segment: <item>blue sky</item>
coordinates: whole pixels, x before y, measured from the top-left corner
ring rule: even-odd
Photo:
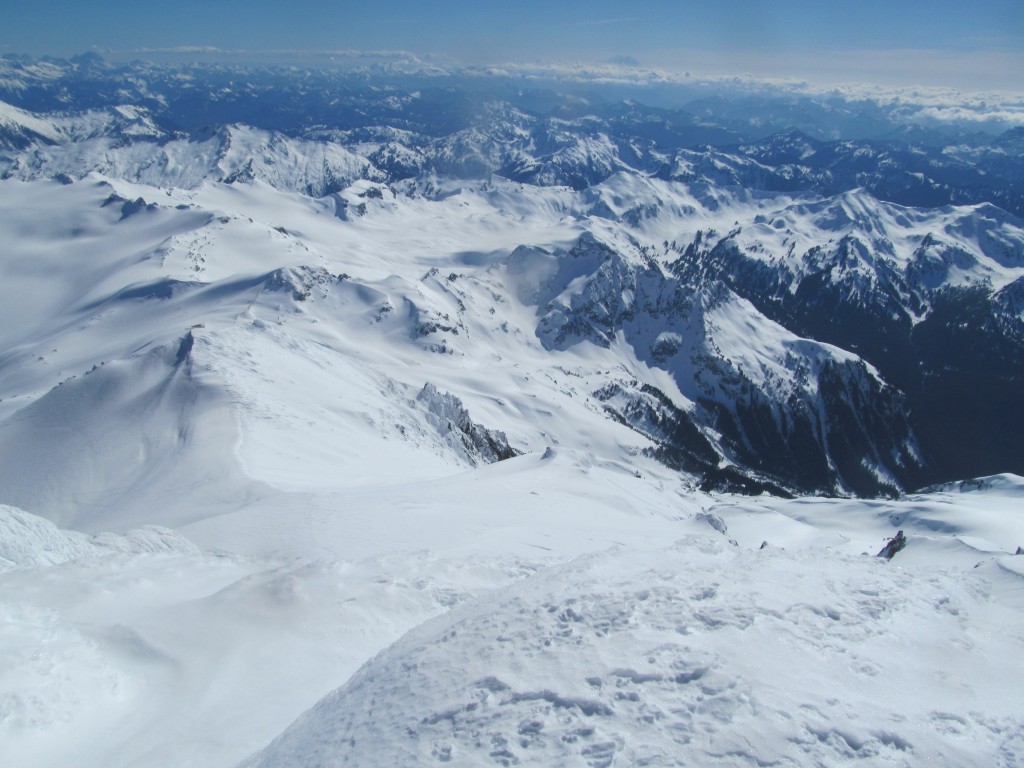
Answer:
[[[1024,62],[1024,0],[929,0],[859,0],[842,4],[805,0],[780,0],[771,3],[748,0],[720,0],[612,2],[608,0],[524,0],[512,2],[422,0],[418,2],[298,0],[271,2],[263,0],[179,0],[173,3],[63,0],[0,0],[0,51],[63,55],[99,48],[125,52],[143,48],[206,46],[235,50],[403,49],[419,54],[436,54],[467,63],[539,62],[596,62],[617,56],[631,56],[644,65],[690,70],[705,74],[747,73],[766,76],[824,76],[836,79],[944,84],[1013,87]]]

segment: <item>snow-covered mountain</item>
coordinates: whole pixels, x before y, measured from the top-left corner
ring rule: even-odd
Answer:
[[[1021,669],[1019,514],[1024,443],[1024,238],[1015,133],[919,145],[893,137],[812,138],[823,112],[775,104],[772,120],[806,115],[799,129],[758,133],[734,120],[735,104],[702,103],[702,114],[452,77],[304,73],[237,67],[114,66],[92,55],[69,61],[5,57],[0,64],[0,498],[0,671],[0,707],[0,764],[113,765],[579,764],[823,764],[858,757],[881,764],[1016,764],[1024,715],[999,687]],[[898,567],[871,556],[901,528],[912,540]],[[975,651],[970,665],[940,664],[938,642]],[[805,688],[784,684],[794,664],[809,671]],[[847,653],[841,674],[822,660]]]
[[[318,199],[290,192],[311,166],[297,144],[283,144],[286,160],[261,163],[266,178],[285,179],[282,192],[258,180],[163,190],[123,181],[10,182],[9,228],[17,253],[47,253],[58,275],[70,252],[86,248],[89,255],[61,301],[35,315],[10,296],[5,373],[5,403],[36,396],[63,380],[161,343],[175,349],[194,325],[213,330],[225,317],[247,317],[269,302],[274,318],[305,317],[347,334],[356,310],[373,318],[366,344],[377,348],[379,335],[403,339],[401,348],[483,364],[496,354],[514,362],[538,353],[554,373],[548,383],[556,393],[582,369],[561,353],[615,362],[570,388],[596,399],[592,416],[634,428],[635,450],[660,456],[708,488],[770,487],[782,492],[890,493],[984,471],[1022,469],[1016,433],[993,439],[985,413],[1015,419],[1023,326],[1014,298],[1024,276],[1024,233],[1016,219],[993,208],[906,209],[881,203],[860,191],[829,199],[804,199],[656,180],[625,172],[579,193],[560,187],[530,187],[497,178],[475,183],[428,180],[398,187],[362,180]],[[9,261],[8,290],[24,294],[23,256]],[[174,320],[155,339],[139,335],[140,322],[155,330],[158,316]],[[8,487],[37,487],[31,473],[18,472]],[[63,345],[75,348],[76,360],[53,367]],[[54,229],[53,217],[77,219],[82,224]],[[198,158],[206,158],[207,144],[185,145]],[[34,361],[43,379],[27,375],[25,361]],[[419,390],[427,381],[405,381]]]
[[[104,78],[125,79],[127,73],[94,57],[61,65],[7,61],[6,93],[38,104],[61,81],[90,91],[89,110],[35,114],[14,106],[5,106],[2,175],[11,179],[84,179],[93,174],[154,188],[198,189],[207,183],[262,182],[276,190],[331,200],[339,218],[365,216],[370,201],[398,218],[383,226],[405,226],[407,206],[421,209],[458,189],[484,189],[493,175],[504,192],[484,202],[486,215],[515,208],[515,185],[580,224],[563,240],[500,243],[510,257],[521,246],[547,256],[530,257],[547,273],[531,299],[539,318],[536,328],[523,327],[551,351],[585,341],[608,347],[620,332],[636,360],[670,373],[676,393],[645,383],[681,409],[692,446],[644,431],[662,457],[686,448],[691,467],[707,484],[808,492],[890,493],[930,482],[1024,468],[1018,430],[996,430],[994,421],[1021,424],[1020,383],[1022,326],[1016,300],[1023,268],[1020,221],[987,203],[957,208],[942,203],[994,193],[977,179],[990,175],[991,155],[977,139],[971,152],[867,141],[822,142],[796,130],[733,147],[673,148],[671,130],[652,133],[651,115],[635,102],[585,115],[563,103],[544,116],[496,99],[475,105],[470,93],[450,88],[427,97],[394,84],[347,86],[340,98],[357,117],[304,129],[304,136],[240,124],[175,132],[165,131],[174,97],[246,75],[244,92],[262,93],[275,79],[261,72],[211,70],[200,74],[129,68],[141,106],[102,106]],[[755,329],[765,342],[744,370],[729,332]],[[1005,160],[995,166],[1012,175],[1016,147],[1008,133],[989,145]],[[877,193],[890,200],[910,199],[939,207],[910,209],[877,200]],[[946,192],[921,196],[918,182]],[[1010,180],[992,199],[1001,200],[1015,188]],[[630,424],[622,409],[609,405],[608,413]]]

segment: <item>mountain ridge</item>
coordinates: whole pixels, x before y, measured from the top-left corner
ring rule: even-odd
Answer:
[[[718,482],[791,494],[895,495],[927,484],[1024,469],[1019,429],[996,429],[1024,418],[1016,391],[1023,367],[1024,224],[974,183],[994,152],[1013,170],[1014,132],[955,151],[896,141],[815,138],[799,127],[740,143],[679,147],[668,114],[633,101],[595,106],[550,93],[545,114],[453,86],[418,92],[361,75],[342,76],[338,119],[297,132],[237,123],[180,130],[165,129],[173,99],[245,76],[248,90],[260,92],[292,74],[240,67],[193,70],[89,61],[29,65],[7,58],[2,96],[40,104],[57,84],[77,83],[57,113],[4,107],[0,176],[40,201],[55,178],[80,226],[54,232],[54,242],[95,260],[79,243],[83,232],[122,257],[80,277],[92,299],[65,307],[65,315],[43,341],[13,335],[0,381],[32,378],[10,367],[33,355],[45,361],[59,338],[94,338],[103,355],[80,354],[73,376],[147,345],[172,344],[195,325],[201,339],[249,322],[258,334],[280,325],[291,339],[290,317],[333,330],[324,349],[353,349],[337,340],[352,326],[373,345],[395,345],[394,357],[419,366],[422,352],[459,367],[528,357],[539,370],[574,370],[558,359],[584,359],[586,388],[570,385],[568,373],[548,373],[555,403],[560,387],[585,397],[585,419],[611,419],[632,437],[625,456],[660,457],[710,489]],[[934,181],[959,163],[974,170],[925,207],[905,206],[875,172],[901,178],[928,166]],[[24,209],[11,231],[25,256],[50,248],[42,221]],[[542,450],[536,425],[518,446],[507,415],[491,410],[481,422],[510,435],[511,449]],[[450,374],[400,381],[417,392],[428,381],[473,407]],[[98,87],[131,75],[139,104],[129,107]],[[5,411],[68,377],[8,389]],[[302,325],[295,348],[320,341]],[[139,323],[121,328],[113,318],[136,316]],[[967,194],[985,198],[967,205],[952,204]],[[158,339],[137,331],[161,328]]]

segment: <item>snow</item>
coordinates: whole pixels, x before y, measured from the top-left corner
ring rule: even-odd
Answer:
[[[1016,618],[1013,605],[974,608],[973,594],[990,592],[993,583],[985,572],[947,573],[903,568],[895,581],[890,564],[876,558],[735,548],[722,541],[694,536],[653,552],[613,550],[582,557],[522,581],[499,597],[474,600],[414,630],[362,667],[343,687],[321,700],[246,766],[372,766],[450,763],[456,765],[832,765],[861,760],[880,765],[975,765],[1010,764],[1021,745],[1022,712],[1011,690],[990,697],[973,694],[979,684],[997,689],[1023,672],[1019,659],[1008,658],[1021,639],[1020,631],[999,631]],[[951,648],[968,652],[962,663],[950,664]]]
[[[21,568],[58,565],[76,560],[100,556],[116,552],[197,552],[196,548],[187,539],[169,529],[153,526],[130,531],[124,536],[105,534],[91,537],[77,532],[60,530],[50,521],[3,504],[0,508],[0,572]]]
[[[787,382],[793,379],[792,367],[802,365],[812,367],[812,375],[804,387],[816,386],[817,370],[825,359],[846,362],[856,360],[855,356],[832,345],[799,338],[757,312],[750,303],[744,299],[732,295],[706,313],[706,320],[711,338],[720,339],[719,350],[724,359],[733,364],[751,380],[763,386],[774,380]]]
[[[180,529],[199,549],[180,538],[160,550],[92,544],[23,512],[7,509],[5,518],[45,532],[30,538],[4,524],[5,553],[13,537],[23,553],[1,578],[3,633],[0,685],[3,765],[237,765],[357,765],[431,764],[447,756],[454,765],[519,764],[741,764],[778,761],[810,766],[865,759],[870,764],[1014,765],[1024,715],[1010,681],[1020,679],[1024,569],[1010,553],[1024,535],[1019,506],[1024,480],[1007,475],[976,491],[946,490],[885,502],[703,496],[589,456],[557,448],[427,482],[383,484],[342,493],[269,495],[260,503]],[[872,556],[899,526],[910,543],[891,563]]]
[[[555,353],[536,333],[552,299],[570,307],[611,242],[622,260],[593,279],[627,307],[643,301],[646,289],[622,289],[623,276],[648,264],[639,249],[765,215],[819,240],[831,238],[820,211],[801,210],[791,197],[704,190],[620,173],[593,191],[529,188],[500,179],[387,186],[362,178],[318,199],[299,194],[322,159],[358,176],[359,160],[248,129],[232,129],[232,151],[214,163],[215,147],[166,147],[169,170],[143,170],[140,144],[98,166],[102,144],[77,143],[70,164],[85,177],[71,184],[7,179],[0,183],[0,622],[0,764],[6,768],[288,765],[825,765],[1017,765],[1024,755],[1024,711],[1014,683],[1024,678],[1024,559],[1010,554],[1024,543],[1024,479],[1007,474],[892,500],[710,496],[644,454],[652,441],[607,416],[594,391],[629,377],[655,385],[681,409],[693,405],[671,373],[649,366],[636,337],[674,353],[697,342],[677,327],[642,318],[602,344],[580,339]],[[792,384],[785,358],[854,360],[850,353],[797,338],[757,316],[747,302],[729,298],[706,311],[727,360]],[[991,256],[1021,236],[1014,221],[989,222],[990,239],[952,227],[986,212],[950,208],[936,215],[985,268],[970,279],[1019,280],[1024,267]],[[292,157],[249,183],[220,184],[226,163],[264,151]],[[492,464],[450,434],[450,425],[477,435],[502,433],[520,455]],[[926,225],[888,205],[878,217],[902,259]],[[658,211],[629,227],[589,214],[597,195],[617,217],[638,203]],[[874,556],[899,529],[910,542],[890,563]]]
[[[17,133],[25,133],[34,134],[52,142],[58,141],[60,137],[57,129],[51,122],[32,113],[18,108],[5,102],[0,102],[0,129]]]
[[[220,129],[204,140],[134,141],[127,143],[108,135],[110,122],[127,122],[121,129],[128,137],[163,138],[148,117],[114,108],[111,113],[90,113],[66,125],[48,123],[6,105],[0,107],[0,125],[22,126],[56,140],[66,135],[77,140],[59,144],[17,157],[5,176],[27,180],[66,174],[78,179],[96,173],[159,187],[196,188],[206,180],[261,180],[280,189],[311,193],[318,196],[372,174],[367,160],[336,144],[292,139],[273,132],[240,125]]]

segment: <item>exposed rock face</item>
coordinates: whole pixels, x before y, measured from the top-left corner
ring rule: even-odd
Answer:
[[[693,286],[721,284],[756,307],[759,312],[797,335],[852,351],[877,371],[876,380],[888,383],[869,398],[882,405],[869,432],[898,414],[898,422],[911,428],[918,442],[921,461],[901,462],[906,471],[895,473],[902,483],[914,484],[1024,469],[1024,449],[1018,431],[998,429],[997,423],[1024,424],[1024,399],[1018,395],[1024,383],[1024,316],[1019,279],[1000,288],[990,282],[993,271],[1024,264],[1024,249],[1005,213],[982,206],[945,223],[943,235],[927,235],[909,259],[899,253],[890,221],[870,221],[865,210],[854,232],[827,246],[816,246],[787,260],[769,261],[740,235],[699,239],[687,246],[671,271]],[[983,262],[959,242],[965,232],[983,243]],[[824,396],[838,403],[844,387],[831,375]]]
[[[751,480],[749,489],[817,493],[894,494],[917,483],[923,466],[903,394],[860,357],[828,344],[801,337],[770,318],[713,274],[701,274],[707,266],[680,259],[669,273],[640,251],[617,251],[588,233],[564,256],[559,273],[552,280],[554,296],[541,311],[537,334],[546,347],[560,350],[585,340],[607,348],[619,333],[642,361],[671,373],[680,391],[694,402],[693,410],[686,413],[655,389],[606,387],[596,393],[611,415],[660,444],[653,454],[671,466],[701,473],[711,488],[742,489]],[[739,338],[737,327],[755,328],[756,338]],[[743,467],[724,475],[718,464]],[[690,249],[690,258],[698,262],[699,249]]]
[[[426,383],[416,399],[425,407],[428,420],[442,436],[446,443],[473,465],[497,462],[517,456],[520,452],[510,446],[504,433],[496,430],[491,430],[473,422],[460,399],[449,393],[441,393],[432,383]]]

